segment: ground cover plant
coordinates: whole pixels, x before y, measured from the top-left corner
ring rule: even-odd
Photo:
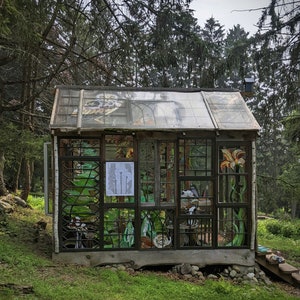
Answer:
[[[278,250],[282,253],[286,260],[291,264],[296,267],[300,267],[300,219],[293,220],[273,219],[266,219],[264,220],[259,220],[257,232],[258,236],[258,243],[265,246],[270,248],[274,251]]]
[[[54,264],[51,259],[51,217],[44,215],[42,208],[36,199],[28,200],[32,208],[15,207],[13,212],[8,214],[1,214],[0,227],[0,299],[67,299],[111,299],[115,300],[122,299],[130,300],[141,299],[157,300],[162,299],[229,299],[297,299],[292,294],[285,292],[275,283],[269,286],[263,285],[244,284],[238,285],[221,278],[217,280],[207,280],[196,282],[190,282],[174,278],[167,272],[155,272],[148,270],[131,271],[104,267],[91,268],[58,264]],[[42,222],[48,223],[46,229],[42,229],[37,226]]]

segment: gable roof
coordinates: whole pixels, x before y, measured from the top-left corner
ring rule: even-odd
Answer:
[[[57,86],[56,93],[50,123],[50,129],[59,129],[63,131],[102,131],[108,129],[147,130],[200,130],[247,130],[258,131],[260,127],[239,92],[235,90],[211,90],[189,89],[160,89],[152,88],[146,89],[132,88],[91,87],[83,86]]]

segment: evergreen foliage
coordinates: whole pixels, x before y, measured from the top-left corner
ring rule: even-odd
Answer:
[[[256,79],[254,95],[244,98],[254,113],[262,128],[257,150],[258,158],[259,209],[267,211],[283,207],[291,213],[290,194],[293,190],[294,199],[299,199],[299,192],[289,184],[283,189],[279,182],[283,182],[282,176],[296,176],[298,154],[293,152],[294,160],[290,160],[290,149],[300,130],[298,121],[294,134],[290,131],[291,123],[281,122],[295,111],[299,111],[299,7],[300,1],[270,0],[270,4],[263,9],[256,35],[250,36],[238,23],[226,32],[224,26],[214,18],[208,19],[202,29],[197,23],[187,0],[174,2],[157,0],[146,1],[126,0],[74,0],[70,1],[54,0],[39,1],[7,0],[1,4],[0,17],[0,125],[5,131],[1,142],[0,165],[4,167],[0,172],[0,195],[5,192],[1,182],[11,188],[10,178],[17,178],[28,194],[36,175],[33,166],[37,156],[28,156],[32,148],[26,146],[22,154],[16,152],[24,146],[11,147],[16,144],[15,136],[24,131],[21,144],[28,139],[47,139],[49,118],[52,107],[54,86],[58,84],[152,87],[243,88],[243,78],[252,76]],[[292,135],[283,136],[284,126]],[[299,200],[294,200],[297,204],[295,209],[299,212]]]

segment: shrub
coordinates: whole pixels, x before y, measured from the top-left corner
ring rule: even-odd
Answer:
[[[297,222],[295,222],[295,228],[296,226],[295,232],[296,236],[300,237],[300,220]]]
[[[42,211],[44,210],[44,198],[42,197],[36,197],[32,195],[29,195],[27,201],[30,206],[35,209]]]
[[[281,234],[285,237],[290,238],[295,235],[296,235],[296,228],[292,223],[288,222],[288,223],[282,225],[281,230]]]
[[[283,210],[284,209],[279,209],[274,212],[274,217],[277,219],[279,219],[283,221],[291,221],[291,215]]]
[[[268,231],[266,227],[266,222],[265,220],[261,220],[257,222],[257,232],[258,236],[267,236],[269,232]]]
[[[266,229],[271,233],[275,235],[277,235],[281,234],[281,229],[282,225],[280,221],[278,220],[271,220],[267,222],[266,223]]]
[[[273,234],[274,235],[280,235],[287,238],[296,238],[300,236],[300,221],[290,221],[276,220],[272,219],[274,220],[267,220],[263,223],[264,225],[263,227],[262,224],[258,227],[258,233],[262,236],[266,236],[266,234],[265,230],[269,233]]]

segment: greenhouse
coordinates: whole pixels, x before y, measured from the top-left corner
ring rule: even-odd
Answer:
[[[54,238],[53,261],[91,266],[115,263],[129,263],[136,268],[148,265],[191,263],[201,266],[213,264],[236,264],[254,266],[255,258],[256,208],[255,143],[260,127],[247,106],[240,92],[235,90],[124,88],[74,86],[57,86],[50,124],[52,140],[52,164],[53,226]]]

